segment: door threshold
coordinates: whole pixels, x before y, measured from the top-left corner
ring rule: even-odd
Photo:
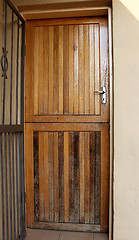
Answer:
[[[78,232],[60,231],[46,230],[34,229],[30,229],[28,228],[26,232],[27,234],[25,240],[39,240],[37,239],[44,240],[50,239],[53,240],[87,240],[108,240],[108,234],[106,233],[96,233]]]

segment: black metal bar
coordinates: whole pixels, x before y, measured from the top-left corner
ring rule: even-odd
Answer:
[[[24,19],[17,10],[10,0],[6,0],[6,1],[8,5],[13,11],[14,13],[22,23],[25,23],[25,20]]]
[[[12,183],[13,197],[13,231],[14,239],[16,239],[15,236],[16,231],[15,222],[15,176],[14,171],[15,167],[14,158],[14,135],[12,132],[12,177],[13,177],[12,181],[13,185]]]
[[[10,89],[10,124],[12,124],[12,81],[13,67],[13,9],[12,11],[12,23],[11,38],[11,74]]]
[[[3,75],[3,106],[2,125],[0,125],[0,144],[1,150],[0,155],[1,177],[2,201],[2,240],[9,239],[22,239],[26,236],[25,217],[25,196],[24,173],[24,67],[25,45],[25,21],[13,5],[10,0],[5,0],[5,23],[4,46],[3,50],[5,55],[4,54],[2,59]],[[11,60],[10,67],[11,67],[10,72],[10,105],[9,109],[10,113],[10,125],[5,125],[6,101],[5,95],[7,86],[6,81],[7,76],[6,74],[6,70],[8,66],[8,60],[6,55],[7,53],[6,49],[7,45],[7,13],[8,15],[7,8],[9,6],[12,12],[11,23],[11,47],[10,51],[11,53],[10,62]],[[12,119],[13,115],[12,110],[12,105],[13,95],[12,91],[13,81],[13,63],[14,41],[14,13],[17,18],[17,52],[14,54],[17,54],[16,59],[16,96],[16,124],[12,125]],[[21,123],[23,124],[18,124],[19,120],[18,110],[19,106],[18,98],[19,82],[19,74],[21,74],[21,113]],[[19,70],[19,51],[21,51],[21,67]],[[19,29],[19,19],[22,24],[22,37]],[[20,35],[22,38],[21,49],[19,49],[19,41]],[[21,71],[21,73],[18,72]]]
[[[0,125],[0,133],[4,133],[17,132],[23,132],[24,130],[24,125],[22,124],[20,125]]]
[[[8,213],[8,195],[7,190],[8,192],[7,187],[7,147],[6,138],[6,134],[4,134],[4,138],[5,142],[4,140],[5,150],[5,160],[4,158],[5,162],[5,194],[6,200],[5,198],[6,206],[6,225],[7,235],[7,239],[9,239],[9,228]]]
[[[8,134],[9,148],[9,163],[8,161],[9,167],[9,182],[10,190],[9,188],[10,196],[10,213],[9,211],[10,217],[10,233],[9,236],[10,234],[10,239],[12,239],[12,203],[11,188],[11,182],[12,184],[11,177],[11,148],[10,137],[10,133]]]
[[[18,171],[17,166],[18,166],[17,151],[17,142],[18,138],[17,137],[17,132],[15,135],[15,140],[16,154],[16,167],[15,165],[16,173],[16,202],[17,206],[16,204],[17,213],[16,211],[17,224],[16,222],[17,226],[17,238],[15,239],[19,240],[19,208],[18,203],[19,205],[18,189],[18,183],[19,185],[18,181],[19,177],[18,179]]]
[[[0,157],[1,171],[1,195],[2,207],[1,211],[2,209],[2,239],[4,240],[5,238],[5,234],[4,227],[5,229],[4,216],[4,198],[3,183],[3,164],[2,149],[2,134],[0,134]]]
[[[21,57],[21,124],[25,123],[24,122],[24,66],[25,50],[25,25],[23,22],[22,27],[22,42]]]
[[[6,48],[7,34],[7,3],[5,0],[5,26],[4,41],[4,50],[6,53]],[[4,74],[3,78],[4,76],[3,82],[4,80],[3,85],[3,115],[2,122],[4,125],[5,117],[5,84],[6,76],[5,74]],[[4,70],[5,68],[6,62],[6,58],[4,58]]]
[[[19,186],[19,192],[20,204],[19,208],[20,212],[20,220],[19,218],[20,224],[20,235],[22,235],[22,157],[21,153],[22,155],[21,150],[21,133],[19,133],[19,175],[20,173],[19,177],[20,181]]]
[[[18,18],[17,31],[17,56],[16,71],[16,124],[18,124],[18,68],[19,54],[19,20]]]

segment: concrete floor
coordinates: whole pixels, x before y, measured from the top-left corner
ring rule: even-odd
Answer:
[[[108,240],[108,234],[98,233],[93,233],[75,232],[57,231],[45,230],[27,229],[27,234],[25,240]]]

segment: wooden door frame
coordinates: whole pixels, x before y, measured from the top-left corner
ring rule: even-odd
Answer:
[[[94,8],[92,7],[89,7],[85,8],[76,8],[68,9],[48,10],[36,12],[35,11],[31,12],[23,13],[24,18],[27,20],[41,19],[52,18],[73,17],[92,16],[107,16],[108,20],[108,37],[109,43],[108,48],[109,52],[108,57],[109,55],[109,71],[110,101],[110,168],[109,197],[109,240],[113,240],[113,170],[114,142],[114,113],[113,115],[114,109],[114,104],[113,106],[114,98],[114,94],[113,85],[114,87],[113,80],[113,67],[112,46],[112,9],[109,7],[98,7]]]

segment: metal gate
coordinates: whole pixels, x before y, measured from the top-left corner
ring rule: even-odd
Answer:
[[[0,239],[5,240],[12,240],[23,239],[25,236],[25,211],[24,176],[24,106],[24,63],[25,41],[25,22],[24,20],[10,1],[6,0],[5,2],[4,27],[4,45],[2,49],[1,66],[1,94],[0,134]]]

